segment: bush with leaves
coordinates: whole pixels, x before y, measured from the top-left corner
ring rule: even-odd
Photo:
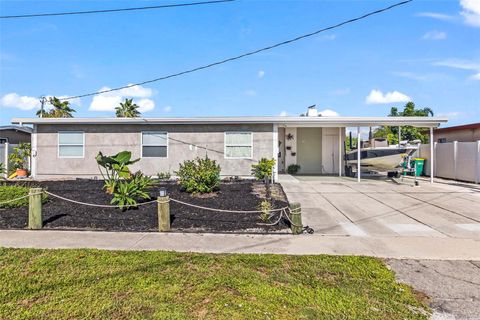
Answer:
[[[105,182],[104,188],[108,194],[112,194],[115,192],[117,184],[119,183],[120,179],[128,179],[132,176],[128,166],[135,163],[139,161],[140,159],[131,160],[131,151],[123,151],[112,156],[104,156],[100,151],[96,157],[97,163],[99,167],[100,172]]]
[[[262,221],[267,222],[270,220],[270,216],[272,208],[272,206],[271,202],[265,199],[263,199],[258,208],[261,211],[260,218]]]
[[[13,148],[13,152],[9,155],[9,162],[12,164],[11,169],[12,172],[18,169],[27,169],[28,165],[28,160],[31,155],[31,147],[30,143],[20,143],[19,145]]]
[[[160,172],[156,174],[158,175],[157,176],[158,180],[162,181],[166,181],[170,180],[171,176],[172,175],[168,172]]]
[[[0,203],[22,197],[27,196],[29,192],[30,187],[22,185],[12,185],[2,184],[0,187]],[[29,198],[27,197],[22,199],[11,202],[0,204],[0,208],[15,208],[29,205]],[[48,196],[44,192],[42,195],[42,202],[46,201]]]
[[[204,158],[197,158],[194,160],[187,160],[180,164],[179,170],[174,173],[179,177],[179,183],[184,190],[189,193],[209,193],[218,189],[220,185],[220,167],[215,161],[206,157]]]
[[[153,185],[153,180],[149,177],[144,175],[140,172],[137,172],[131,175],[130,179],[118,181],[110,204],[115,204],[119,205],[121,209],[125,209],[125,207],[136,207],[138,199],[150,199],[150,194],[149,196],[148,189]]]
[[[300,169],[300,165],[296,164],[292,164],[288,166],[287,169],[288,174],[296,174]]]
[[[256,164],[252,165],[252,173],[256,178],[260,180],[264,180],[269,179],[272,175],[274,166],[275,166],[276,161],[272,157],[272,159],[263,158]]]

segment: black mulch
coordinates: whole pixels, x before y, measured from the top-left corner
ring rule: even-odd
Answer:
[[[107,208],[89,207],[68,202],[49,196],[48,202],[43,205],[42,211],[45,229],[72,229],[118,231],[158,231],[157,204],[153,203],[125,211],[115,208]],[[172,229],[177,231],[238,232],[285,232],[288,227],[286,221],[282,221],[278,226],[262,226],[258,213],[228,213],[202,210],[171,202],[170,207]],[[160,186],[166,187],[170,197],[200,206],[231,210],[257,210],[262,198],[257,194],[258,190],[262,190],[263,185],[258,182],[246,181],[238,182],[222,182],[220,189],[214,196],[206,197],[197,197],[181,191],[179,186],[174,182],[162,183],[155,186],[151,191],[152,200],[156,198]],[[111,196],[102,191],[103,181],[91,180],[69,180],[67,181],[55,181],[35,182],[35,185],[44,188],[53,193],[78,201],[97,204],[110,204]],[[26,228],[28,221],[28,207],[10,209],[0,209],[0,229],[21,229]],[[278,209],[287,205],[286,198],[279,184],[273,186],[279,196],[274,201],[274,207]],[[272,221],[276,220],[275,216]]]

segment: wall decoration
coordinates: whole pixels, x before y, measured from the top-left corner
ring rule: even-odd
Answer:
[[[286,137],[288,141],[289,140],[294,140],[294,135],[292,133],[288,133]]]

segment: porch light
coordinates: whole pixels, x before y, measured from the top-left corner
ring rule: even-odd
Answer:
[[[159,190],[159,196],[162,197],[166,197],[167,195],[167,189],[164,187],[160,187]]]

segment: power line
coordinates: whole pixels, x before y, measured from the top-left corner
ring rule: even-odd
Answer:
[[[399,2],[384,8],[373,11],[358,17],[347,20],[328,27],[281,42],[239,55],[205,65],[191,69],[145,81],[105,90],[63,98],[59,100],[68,100],[101,94],[120,90],[151,83],[191,73],[236,60],[285,45],[316,35],[323,32],[338,28],[340,27],[366,18],[392,9],[399,6],[412,2],[414,0],[408,0]]]
[[[146,10],[155,9],[170,8],[177,7],[194,6],[199,5],[214,4],[226,2],[232,2],[236,0],[215,0],[213,1],[207,1],[177,4],[159,5],[155,6],[133,7],[129,8],[109,9],[98,10],[80,11],[71,12],[49,13],[30,14],[22,15],[14,15],[0,16],[0,19],[27,18],[40,17],[54,16],[75,15],[85,14],[106,13],[127,11]]]

